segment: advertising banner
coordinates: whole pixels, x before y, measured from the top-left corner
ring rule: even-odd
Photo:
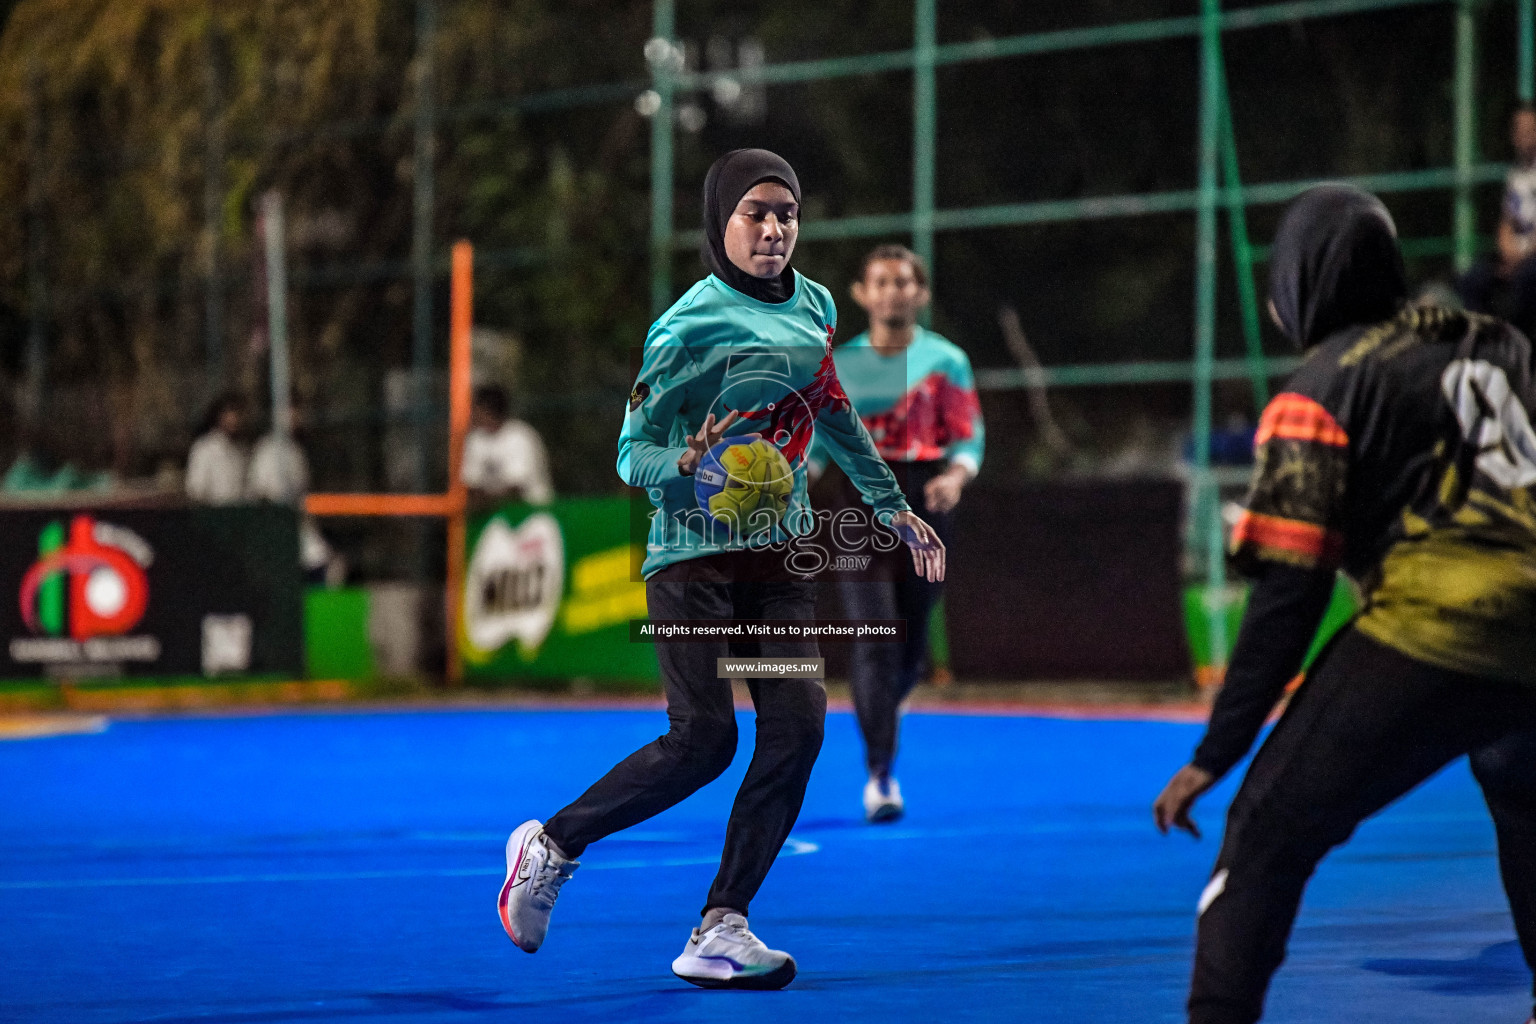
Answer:
[[[280,506],[210,508],[100,509],[84,507],[0,509],[0,678],[227,675],[303,673],[302,587],[296,511]]]
[[[946,597],[952,671],[964,679],[1020,679],[1171,680],[1189,677],[1192,661],[1182,618],[1183,482],[1164,479],[1124,479],[1021,484],[1010,487],[977,486],[967,491],[950,548]]]
[[[549,506],[508,505],[470,518],[467,535],[467,560],[460,646],[467,678],[576,678],[657,681],[659,677],[653,646],[630,641],[630,620],[646,618],[645,588],[638,575],[645,531],[630,522],[640,503],[621,497],[560,500]]]
[[[958,677],[973,680],[1067,679],[1174,679],[1188,676],[1192,659],[1181,616],[1182,484],[1165,480],[1119,480],[971,489],[957,519],[945,588],[951,667]],[[658,634],[668,623],[648,623],[645,592],[637,571],[645,538],[644,502],[617,497],[563,500],[544,508],[515,505],[470,518],[461,648],[468,677],[658,680],[654,644],[679,639]],[[829,678],[846,678],[851,636],[817,636]],[[824,570],[819,618],[848,624],[833,569]],[[732,623],[751,640],[753,623]]]

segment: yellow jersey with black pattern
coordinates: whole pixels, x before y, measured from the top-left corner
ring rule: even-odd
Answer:
[[[1240,569],[1253,572],[1266,563],[1343,570],[1358,583],[1365,601],[1356,628],[1407,655],[1452,670],[1536,684],[1536,435],[1529,417],[1535,403],[1527,338],[1500,320],[1434,307],[1410,307],[1385,323],[1340,332],[1312,349],[1305,363],[1264,411],[1256,438],[1256,466],[1246,507],[1233,530],[1233,560]]]

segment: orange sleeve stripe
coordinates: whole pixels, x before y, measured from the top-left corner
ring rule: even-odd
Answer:
[[[1255,445],[1261,445],[1273,438],[1278,438],[1320,443],[1331,447],[1348,447],[1349,437],[1327,410],[1313,400],[1294,393],[1284,393],[1275,397],[1265,409],[1255,436]]]
[[[1236,550],[1246,546],[1281,550],[1315,559],[1321,563],[1332,563],[1338,560],[1343,550],[1343,538],[1341,534],[1318,525],[1297,520],[1251,512],[1244,512],[1233,530],[1233,545]]]

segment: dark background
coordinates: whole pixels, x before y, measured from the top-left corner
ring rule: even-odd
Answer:
[[[265,405],[265,360],[254,281],[253,207],[264,189],[281,189],[288,204],[292,350],[317,490],[371,490],[403,486],[390,460],[413,435],[389,396],[411,351],[410,257],[417,6],[407,0],[276,0],[235,6],[189,0],[27,0],[0,4],[0,210],[0,348],[0,463],[14,451],[27,330],[40,273],[48,359],[45,441],[57,456],[128,479],[176,472],[207,397],[230,386]],[[439,0],[432,48],[437,112],[435,248],[466,236],[478,246],[477,323],[491,330],[518,408],[549,440],[556,486],[564,493],[614,489],[613,440],[630,380],[627,352],[649,324],[649,126],[631,100],[646,84],[651,4],[613,0]],[[942,67],[938,77],[937,205],[945,207],[1189,188],[1196,184],[1197,41],[1191,38]],[[1447,166],[1452,158],[1453,3],[1305,21],[1224,34],[1242,176],[1249,182]],[[1193,214],[1175,214],[939,235],[934,322],[983,368],[1012,365],[996,322],[1000,305],[1014,305],[1044,364],[1189,357],[1193,327]],[[698,98],[702,127],[676,129],[676,227],[697,225],[697,187],[710,160],[735,145],[768,145],[792,160],[806,189],[806,219],[906,210],[911,202],[911,75],[884,73],[767,89],[757,114]],[[755,43],[770,62],[885,51],[911,45],[909,2],[687,2],[679,5],[677,32],[695,67],[706,68],[712,39],[732,55]],[[1187,429],[1187,385],[1062,389],[1053,400],[1079,455],[1070,472],[1095,474],[1135,443],[1167,456]],[[985,0],[940,9],[940,42],[1199,13],[1195,0],[1101,0],[1061,6]],[[1478,4],[1478,146],[1486,159],[1507,160],[1506,121],[1514,100],[1514,4]],[[1044,459],[1018,393],[983,395],[993,440],[986,475],[1003,484],[1063,468]],[[864,326],[846,288],[870,240],[805,243],[795,264],[839,297],[843,339]],[[1386,197],[1407,239],[1449,235],[1451,196],[1435,191]],[[573,109],[512,111],[510,103],[551,90],[628,82],[610,103]],[[1231,268],[1222,256],[1218,353],[1241,353]],[[1245,381],[1217,388],[1216,421],[1253,416]],[[223,373],[210,366],[205,324],[210,293],[222,296]],[[434,289],[435,361],[446,361],[446,280]],[[1416,283],[1448,277],[1447,257],[1413,260]],[[676,254],[675,295],[702,273],[693,253]],[[1268,242],[1279,209],[1251,210],[1255,242]],[[1480,228],[1492,233],[1497,185],[1479,190]],[[433,434],[429,488],[446,479],[440,435]],[[1266,324],[1266,349],[1286,350]],[[220,276],[208,277],[216,239]]]

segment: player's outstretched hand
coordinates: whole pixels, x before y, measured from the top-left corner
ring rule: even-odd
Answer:
[[[1154,822],[1161,833],[1167,834],[1171,826],[1185,830],[1198,839],[1201,835],[1199,828],[1190,816],[1190,812],[1198,798],[1212,787],[1216,779],[1211,773],[1192,764],[1187,764],[1172,777],[1153,804]]]
[[[679,457],[677,465],[680,472],[685,476],[692,475],[705,454],[724,437],[727,431],[741,417],[736,410],[731,410],[725,417],[717,422],[713,413],[708,414],[706,419],[697,433],[687,439],[688,451]]]
[[[946,555],[945,546],[931,526],[908,510],[893,516],[891,525],[911,550],[915,572],[930,582],[941,582],[945,577]]]
[[[969,479],[969,474],[963,466],[953,465],[948,469],[929,480],[924,489],[924,498],[927,510],[936,514],[944,514],[955,508],[960,499],[963,488]]]

